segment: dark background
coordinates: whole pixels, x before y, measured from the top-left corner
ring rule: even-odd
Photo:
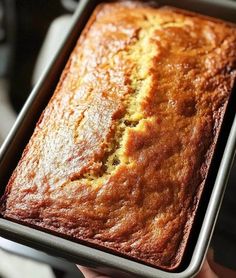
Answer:
[[[41,0],[37,1],[33,0],[0,0],[5,11],[3,23],[3,27],[6,31],[5,39],[1,44],[7,45],[8,50],[7,55],[2,56],[1,63],[5,63],[5,67],[2,72],[9,80],[9,91],[11,103],[17,112],[20,110],[31,90],[31,84],[32,74],[37,56],[48,28],[53,19],[65,13],[69,13],[62,5],[60,0]]]

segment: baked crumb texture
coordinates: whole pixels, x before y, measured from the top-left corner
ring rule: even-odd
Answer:
[[[142,4],[124,3],[102,4],[97,7],[77,43],[73,51],[53,96],[42,115],[17,167],[10,180],[2,204],[2,213],[4,217],[30,224],[69,236],[129,257],[163,269],[174,269],[180,264],[199,198],[206,177],[225,110],[235,78],[236,52],[236,28],[227,23],[169,8],[155,8]]]

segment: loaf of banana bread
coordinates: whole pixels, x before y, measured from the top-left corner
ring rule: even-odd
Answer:
[[[163,269],[174,269],[180,264],[202,191],[205,183],[228,102],[236,76],[236,28],[229,23],[169,7],[156,8],[147,4],[126,1],[113,3],[101,4],[97,6],[78,41],[67,63],[53,96],[42,114],[17,166],[11,177],[1,203],[1,212],[3,217],[53,232],[90,245]]]

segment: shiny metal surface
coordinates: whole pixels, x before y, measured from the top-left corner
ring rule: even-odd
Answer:
[[[209,191],[207,200],[208,204],[203,210],[202,216],[204,216],[200,224],[198,224],[199,234],[195,236],[194,242],[192,245],[192,251],[188,255],[190,259],[186,261],[185,266],[177,273],[169,273],[102,251],[80,244],[28,227],[4,219],[0,219],[0,234],[4,237],[64,258],[81,264],[99,268],[103,272],[114,275],[112,277],[120,277],[120,272],[125,271],[135,276],[168,278],[172,277],[181,278],[194,276],[199,270],[203,260],[212,235],[213,230],[223,196],[229,173],[235,153],[236,141],[236,120],[235,118],[229,134],[224,140],[224,152],[220,160],[218,172],[212,191]],[[16,163],[20,153],[29,137],[36,120],[50,97],[61,71],[77,37],[83,27],[93,8],[97,1],[93,1],[81,0],[74,18],[74,24],[54,61],[46,71],[36,86],[21,113],[16,123],[0,151],[0,177],[5,182]],[[164,3],[208,14],[232,21],[236,21],[235,15],[236,11],[236,4],[228,1],[193,0],[177,1],[157,1],[161,4]],[[0,189],[3,193],[3,188]]]

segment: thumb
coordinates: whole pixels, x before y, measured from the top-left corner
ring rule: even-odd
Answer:
[[[96,272],[96,271],[89,268],[78,265],[77,266],[84,276],[86,278],[111,278],[111,277],[103,275],[103,274]]]
[[[199,273],[195,278],[218,278],[218,277],[212,270],[209,265],[208,261],[206,259],[205,261],[200,272]]]

